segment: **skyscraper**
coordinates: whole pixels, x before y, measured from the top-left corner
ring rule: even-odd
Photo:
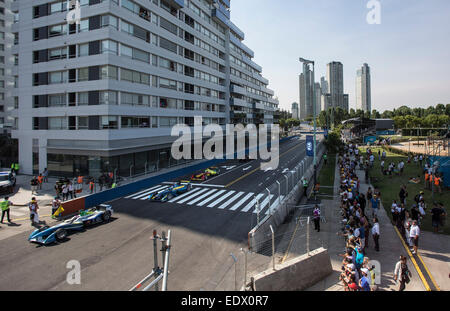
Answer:
[[[272,123],[278,103],[273,91],[268,88],[269,81],[262,76],[262,68],[253,61],[254,52],[244,44],[245,35],[230,19],[230,0],[159,0],[145,1],[123,0],[81,0],[81,18],[78,24],[69,24],[65,17],[71,8],[66,0],[39,1],[19,0],[12,2],[11,9],[20,19],[12,31],[16,40],[13,52],[20,61],[12,71],[18,73],[18,88],[13,89],[12,98],[18,102],[14,114],[18,126],[11,135],[19,140],[19,161],[22,172],[26,174],[41,172],[47,167],[51,175],[70,176],[77,173],[97,177],[100,172],[117,171],[117,175],[128,176],[130,172],[139,173],[154,171],[186,163],[172,159],[171,146],[176,137],[171,137],[171,128],[178,123],[194,126],[194,116],[202,116],[204,125],[217,124],[223,127],[228,123]]]
[[[294,102],[293,104],[292,102],[292,118],[295,119],[299,120],[299,107],[298,103]]]
[[[364,111],[365,112],[372,112],[371,101],[371,79],[370,68],[366,62],[362,67],[362,68],[357,70],[356,85],[356,108]]]
[[[339,107],[343,109],[348,111],[348,101],[347,104],[344,101],[343,66],[342,62],[332,62],[327,65],[327,72],[328,92],[331,97],[331,105],[335,108]]]
[[[300,115],[300,119],[304,119],[313,116],[313,88],[314,78],[313,73],[310,69],[309,64],[303,63],[303,72],[300,76]]]

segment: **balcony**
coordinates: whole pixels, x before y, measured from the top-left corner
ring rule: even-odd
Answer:
[[[166,2],[175,8],[180,9],[184,8],[184,0],[166,0]]]
[[[235,106],[245,107],[248,108],[252,108],[252,105],[246,101],[242,99],[234,98],[230,98],[230,105]]]
[[[246,89],[237,85],[232,84],[230,87],[230,92],[233,93],[244,95],[248,94],[247,93]]]
[[[226,27],[230,28],[238,37],[239,39],[244,40],[245,36],[245,34],[233,23],[230,20],[222,11],[216,8],[215,7],[212,11],[211,15],[214,20],[219,23]]]
[[[242,56],[242,60],[250,66],[259,72],[262,72],[262,67],[257,64],[254,62],[249,58],[245,56]]]
[[[254,57],[254,52],[243,43],[237,38],[233,35],[231,33],[230,37],[230,41],[235,45],[242,49],[242,50],[248,54],[252,57]]]

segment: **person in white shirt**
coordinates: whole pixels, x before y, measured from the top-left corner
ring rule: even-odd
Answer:
[[[411,227],[410,232],[410,237],[411,241],[413,244],[413,254],[417,254],[417,253],[419,242],[420,229],[416,220],[414,220]]]
[[[378,253],[380,251],[379,244],[380,229],[379,227],[378,218],[375,217],[373,220],[374,224],[372,228],[372,234],[375,245],[375,249]]]
[[[419,220],[419,226],[420,224],[422,219],[424,219],[426,215],[425,208],[425,204],[423,200],[421,200],[418,205],[420,215]]]

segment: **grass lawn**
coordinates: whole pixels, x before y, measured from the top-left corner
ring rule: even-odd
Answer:
[[[318,180],[320,184],[321,188],[320,189],[320,194],[322,194],[332,196],[334,195],[334,186],[335,172],[336,158],[336,154],[329,154],[328,157],[327,166],[323,165],[319,173]]]
[[[407,186],[408,195],[406,208],[409,210],[415,202],[414,199],[415,195],[421,191],[425,191],[425,201],[427,208],[425,218],[422,223],[422,230],[429,231],[433,231],[431,224],[431,210],[433,206],[432,191],[424,189],[424,176],[421,168],[413,162],[409,164],[407,162],[407,157],[390,152],[387,151],[387,158],[385,161],[385,168],[391,162],[398,164],[402,158],[405,162],[405,166],[403,176],[385,176],[381,173],[380,162],[378,159],[378,150],[384,151],[380,148],[374,147],[372,150],[376,157],[374,167],[370,173],[371,181],[374,187],[376,187],[381,191],[382,203],[390,218],[391,218],[391,213],[390,208],[394,199],[400,201],[398,196],[402,183]],[[443,186],[442,193],[443,194],[435,193],[435,201],[443,203],[447,214],[447,219],[443,229],[445,234],[450,234],[450,227],[448,217],[450,210],[450,190],[446,189]],[[409,179],[412,177],[418,177],[420,174],[421,182],[420,184],[409,183]],[[360,150],[365,155],[367,147],[361,147]]]

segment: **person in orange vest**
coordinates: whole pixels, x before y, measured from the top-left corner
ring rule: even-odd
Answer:
[[[38,189],[41,190],[42,190],[42,185],[44,177],[43,178],[42,174],[39,174],[38,178],[37,176],[38,185]]]
[[[79,175],[77,179],[76,191],[77,193],[81,193],[83,188],[83,176]]]
[[[91,179],[89,183],[89,188],[91,195],[94,191],[94,185],[95,185],[93,180]]]
[[[436,175],[434,179],[434,183],[437,188],[438,189],[440,194],[442,193],[441,184],[442,179],[441,178],[440,176]]]
[[[425,172],[425,189],[429,189],[430,187],[430,177],[431,177],[429,173],[428,175],[428,172]]]

